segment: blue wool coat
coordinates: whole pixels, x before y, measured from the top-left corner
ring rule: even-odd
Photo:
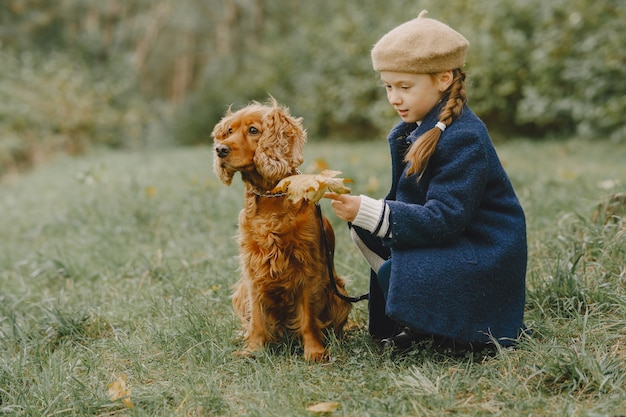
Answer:
[[[443,132],[436,148],[420,180],[414,175],[407,178],[403,158],[407,148],[422,134],[436,125],[440,108],[436,107],[419,126],[402,122],[395,126],[388,137],[392,162],[392,186],[385,199],[390,209],[391,238],[378,243],[377,252],[384,256],[392,255],[388,300],[384,299],[373,273],[370,288],[370,331],[374,337],[389,337],[398,323],[409,327],[416,332],[446,337],[460,342],[487,343],[493,337],[503,345],[511,345],[523,329],[527,251],[525,216],[508,177],[503,168],[484,124],[466,106],[458,119]]]

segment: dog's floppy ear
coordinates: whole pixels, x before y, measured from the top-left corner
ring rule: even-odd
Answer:
[[[303,161],[303,146],[306,141],[306,132],[303,127],[301,118],[293,118],[286,107],[280,107],[273,98],[270,109],[263,118],[263,132],[256,149],[254,159],[256,169],[265,179],[278,180],[293,173],[294,168],[298,167]]]
[[[218,144],[220,139],[225,139],[228,135],[228,127],[230,123],[229,117],[233,114],[230,107],[229,107],[226,114],[215,126],[211,135],[214,141],[214,145]],[[213,169],[218,178],[226,185],[231,185],[235,172],[221,168],[221,161],[216,152],[214,152]]]

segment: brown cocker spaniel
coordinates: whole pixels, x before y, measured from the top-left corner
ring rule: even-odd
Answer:
[[[329,268],[334,269],[323,247],[321,234],[325,233],[331,259],[334,247],[334,232],[328,220],[323,216],[323,231],[314,203],[304,200],[294,203],[285,195],[270,192],[282,178],[299,173],[296,168],[303,162],[302,149],[307,137],[300,118],[293,118],[286,107],[279,106],[273,98],[268,104],[253,103],[235,112],[229,111],[211,132],[214,139],[214,171],[223,183],[230,185],[236,172],[240,172],[245,185],[245,204],[239,215],[239,235],[241,274],[233,295],[233,306],[244,328],[244,347],[240,354],[249,355],[263,348],[267,343],[280,341],[284,335],[294,336],[302,341],[305,359],[313,361],[328,360],[328,353],[323,343],[326,329],[331,329],[340,334],[350,312],[351,305],[334,294],[329,279]],[[338,291],[345,295],[345,285],[343,279],[336,277]]]

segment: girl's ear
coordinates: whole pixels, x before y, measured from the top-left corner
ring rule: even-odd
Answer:
[[[445,92],[450,86],[454,80],[454,76],[452,70],[447,70],[449,71],[444,71],[439,73],[435,75],[436,81],[436,85],[440,92]]]

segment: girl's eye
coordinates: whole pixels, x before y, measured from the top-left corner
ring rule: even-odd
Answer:
[[[254,135],[259,133],[259,130],[253,126],[250,126],[248,130],[249,133]]]

